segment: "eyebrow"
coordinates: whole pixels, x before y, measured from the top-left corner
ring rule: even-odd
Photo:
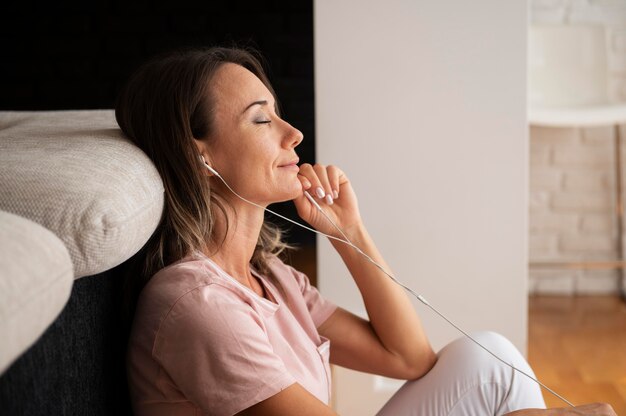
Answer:
[[[267,100],[258,100],[260,101],[255,101],[250,104],[243,110],[242,114],[246,112],[247,110],[255,105],[261,105],[261,106],[269,104]]]

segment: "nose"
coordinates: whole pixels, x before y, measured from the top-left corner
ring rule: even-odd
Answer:
[[[287,130],[284,137],[284,146],[288,148],[295,148],[301,143],[303,139],[303,135],[301,131],[294,127],[289,124],[290,123],[285,122]]]

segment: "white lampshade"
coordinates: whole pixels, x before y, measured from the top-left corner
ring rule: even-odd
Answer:
[[[605,28],[600,25],[532,25],[529,31],[529,103],[531,107],[571,107],[607,104],[608,100]]]
[[[600,25],[532,25],[529,31],[528,69],[529,73],[528,98],[528,119],[531,125],[558,127],[574,126],[585,127],[620,124],[626,122],[626,103],[610,102],[608,90],[607,55],[605,28]]]

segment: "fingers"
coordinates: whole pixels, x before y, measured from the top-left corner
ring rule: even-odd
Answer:
[[[306,191],[310,189],[312,185],[308,179],[304,176],[299,173],[298,175],[298,179],[299,179],[302,185],[303,190]]]
[[[326,166],[319,164],[312,165],[308,164],[302,164],[300,167],[299,176],[305,190],[309,189],[309,193],[314,197],[330,205],[333,205],[333,200],[338,197],[340,170],[333,166]],[[305,188],[305,182],[310,184],[309,188]]]
[[[335,199],[339,198],[340,182],[340,177],[342,173],[337,167],[330,165],[327,169],[327,173],[332,192],[334,200]]]
[[[326,167],[319,164],[314,164],[313,168],[318,177],[320,181],[320,186],[323,190],[324,197],[322,196],[322,192],[316,189],[317,196],[321,198],[323,197],[326,203],[331,204],[333,203],[333,193],[330,184],[328,176]]]

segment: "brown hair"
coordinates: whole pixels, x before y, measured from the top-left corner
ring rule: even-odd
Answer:
[[[160,269],[206,247],[208,241],[215,238],[213,234],[216,208],[225,214],[227,207],[225,201],[212,191],[193,139],[205,139],[210,137],[213,127],[213,105],[210,94],[211,79],[221,65],[225,63],[233,63],[243,66],[257,76],[275,97],[274,92],[260,62],[253,52],[235,48],[214,47],[207,49],[196,49],[176,51],[154,58],[142,66],[134,73],[118,97],[115,112],[117,122],[126,136],[145,152],[155,165],[162,179],[165,190],[164,212],[158,227],[147,243],[134,258],[134,265],[126,295],[131,311],[139,293],[151,277]],[[277,284],[268,267],[269,258],[290,247],[282,241],[281,229],[265,221],[262,227],[251,262],[256,269],[265,274]],[[223,242],[213,241],[219,249]]]

